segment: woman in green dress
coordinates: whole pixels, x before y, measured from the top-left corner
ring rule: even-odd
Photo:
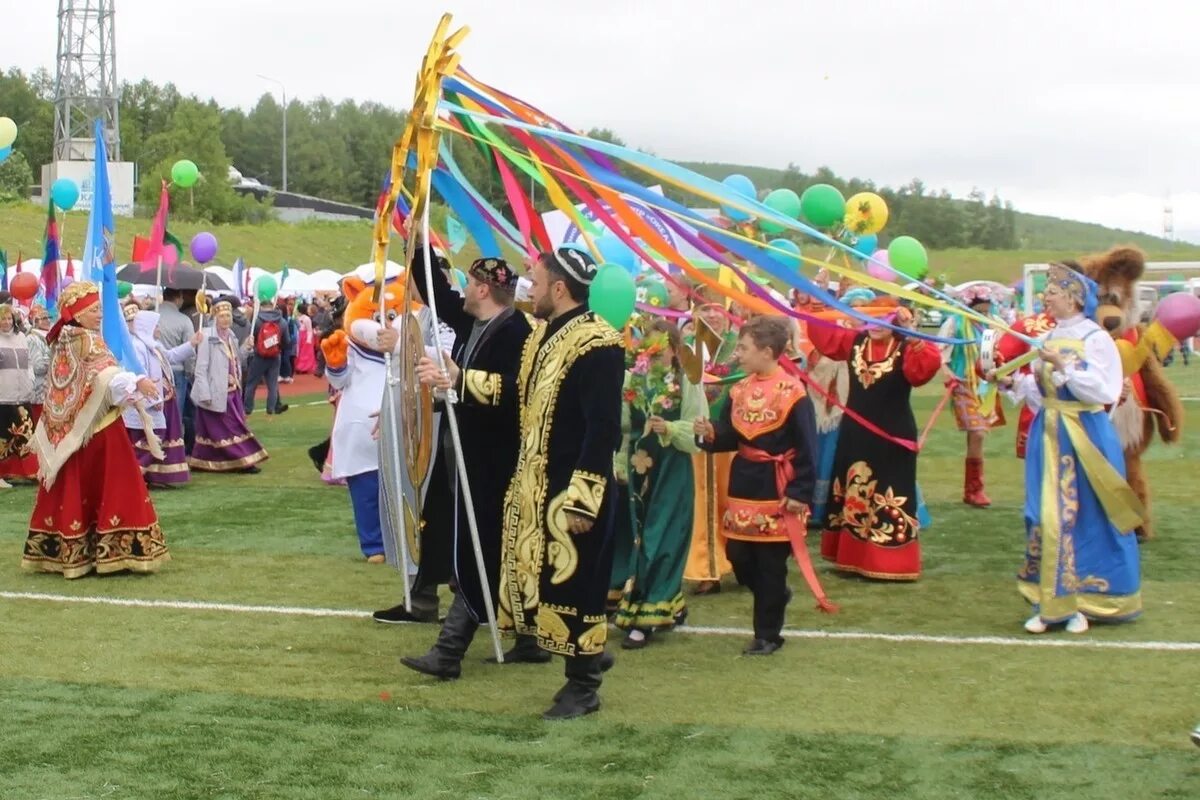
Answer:
[[[686,616],[682,584],[692,532],[694,506],[692,454],[698,450],[692,428],[695,417],[707,417],[707,405],[702,389],[686,380],[678,356],[682,346],[678,329],[664,321],[654,321],[636,347],[632,366],[627,375],[622,418],[625,433],[622,451],[617,457],[618,477],[627,481],[633,542],[625,588],[616,613],[615,623],[628,632],[623,647],[642,648],[656,631],[669,630]]]

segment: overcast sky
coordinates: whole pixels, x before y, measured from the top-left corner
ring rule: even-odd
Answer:
[[[1200,242],[1200,60],[1196,45],[1200,6],[1195,0],[1002,0],[859,0],[850,3],[749,0],[462,0],[385,2],[381,0],[116,0],[118,72],[121,81],[149,78],[230,105],[248,106],[276,87],[255,77],[259,72],[285,81],[289,96],[306,100],[321,95],[408,106],[415,69],[443,9],[473,30],[461,48],[464,66],[476,76],[579,128],[610,127],[632,144],[674,160],[708,160],[782,167],[793,161],[807,172],[826,164],[838,173],[896,186],[918,176],[932,188],[964,195],[974,186],[999,193],[1022,209],[1160,234],[1167,195],[1174,206],[1176,234]],[[57,3],[36,0],[5,16],[0,65],[54,69]]]

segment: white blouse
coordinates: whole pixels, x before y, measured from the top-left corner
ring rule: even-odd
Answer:
[[[1043,345],[1058,340],[1074,340],[1083,342],[1083,365],[1075,356],[1068,354],[1063,368],[1052,372],[1051,380],[1055,387],[1065,387],[1082,403],[1105,405],[1117,404],[1121,396],[1124,380],[1119,351],[1111,337],[1091,319],[1080,315],[1060,322],[1038,341]],[[1017,402],[1025,401],[1034,411],[1040,409],[1043,403],[1036,376],[1041,372],[1043,361],[1039,359],[1032,362],[1032,373],[1022,373],[1016,377],[1009,395]]]

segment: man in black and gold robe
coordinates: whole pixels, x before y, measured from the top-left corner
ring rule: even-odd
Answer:
[[[621,391],[625,369],[622,336],[587,308],[589,288],[598,268],[589,256],[567,248],[541,255],[530,269],[534,315],[546,322],[528,337],[516,377],[467,369],[462,380],[468,402],[519,409],[519,449],[515,470],[504,500],[498,617],[501,628],[535,636],[541,649],[564,656],[567,682],[544,717],[548,719],[570,718],[597,711],[607,635],[605,604],[612,563],[612,523],[615,510],[612,460],[620,440]]]
[[[432,270],[433,293],[439,319],[452,327],[456,335],[455,350],[447,366],[453,381],[430,359],[422,359],[416,372],[424,382],[445,389],[456,385],[457,410],[463,454],[492,602],[496,603],[501,547],[501,523],[505,494],[516,464],[519,445],[516,404],[465,402],[469,394],[462,382],[464,375],[487,374],[516,379],[523,347],[532,329],[528,318],[513,307],[517,275],[502,259],[478,259],[469,267],[464,295],[452,290],[445,269]],[[423,656],[402,658],[404,666],[445,680],[460,677],[461,662],[479,624],[486,619],[484,599],[468,525],[464,495],[455,472],[447,485],[452,512],[448,530],[433,531],[427,522],[423,542],[440,535],[453,543],[453,569],[458,589],[434,647]],[[538,648],[533,637],[524,637],[506,657],[505,662],[546,662],[550,657]],[[424,299],[427,276],[420,247],[412,265],[414,284]],[[454,459],[452,447],[447,440],[441,449]]]

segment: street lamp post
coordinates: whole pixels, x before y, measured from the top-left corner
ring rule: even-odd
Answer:
[[[276,79],[260,74],[256,76],[266,81],[277,84],[281,88],[282,103],[282,191],[287,192],[288,188],[287,132],[287,115],[288,108],[287,101],[286,88],[282,82]]]

